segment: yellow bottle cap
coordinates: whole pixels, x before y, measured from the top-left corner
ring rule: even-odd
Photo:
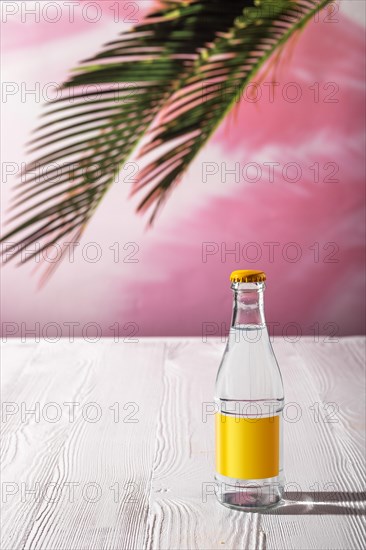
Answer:
[[[236,270],[231,273],[230,278],[230,282],[252,283],[259,282],[263,282],[266,280],[266,276],[263,271],[253,270]]]

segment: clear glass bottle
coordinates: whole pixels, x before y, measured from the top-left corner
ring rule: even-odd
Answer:
[[[265,322],[263,300],[266,276],[262,271],[246,270],[238,270],[231,274],[231,287],[234,293],[233,316],[227,344],[217,375],[215,391],[216,415],[215,421],[216,433],[216,465],[217,497],[220,503],[231,508],[253,511],[266,509],[279,503],[282,499],[284,483],[283,472],[283,425],[282,412],[284,404],[284,392],[281,374],[274,354]]]

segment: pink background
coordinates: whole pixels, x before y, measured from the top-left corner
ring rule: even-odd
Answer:
[[[84,234],[73,263],[65,260],[44,288],[37,290],[38,273],[35,264],[19,267],[9,265],[2,269],[2,336],[22,333],[33,328],[39,333],[69,335],[69,323],[74,323],[75,334],[96,334],[97,327],[105,336],[112,336],[117,322],[121,336],[136,330],[137,335],[202,335],[202,323],[212,323],[210,330],[217,335],[225,331],[230,320],[231,298],[228,277],[233,268],[264,269],[267,273],[266,311],[268,321],[279,323],[276,334],[292,329],[286,324],[295,322],[303,334],[319,333],[344,335],[364,333],[364,134],[364,43],[363,2],[343,2],[335,23],[324,23],[325,13],[321,14],[319,23],[312,22],[282,58],[274,74],[264,76],[261,86],[262,97],[255,103],[244,97],[187,171],[152,228],[147,228],[147,218],[134,213],[139,197],[129,198],[131,184],[119,182],[110,189]],[[98,2],[102,10],[100,20],[95,23],[86,21],[82,11],[83,1],[76,3],[74,24],[68,21],[65,8],[61,20],[54,24],[28,16],[23,24],[20,13],[8,17],[8,22],[2,25],[3,81],[16,83],[20,90],[33,89],[38,81],[41,91],[48,82],[63,82],[72,66],[100,49],[101,45],[117,36],[129,23],[114,22],[111,7],[115,2]],[[42,111],[43,98],[28,95],[24,98],[20,91],[3,98],[3,162],[20,164],[26,160],[24,146]],[[229,169],[255,162],[262,167],[262,178],[257,182],[236,181],[229,173],[224,181],[221,162]],[[291,183],[282,176],[285,163],[295,163],[303,169],[300,181]],[[15,177],[3,177],[2,208],[7,209]],[[291,103],[281,95],[291,81],[300,90],[301,100]],[[217,173],[202,181],[203,163],[217,163]],[[272,77],[279,83],[274,101],[269,101],[268,84]],[[237,258],[224,252],[235,247],[235,243],[251,257]],[[278,162],[274,181],[270,184],[265,163]],[[323,181],[333,171],[328,163],[338,164],[337,182]],[[98,262],[87,261],[96,251],[88,243],[96,243],[102,256]],[[324,102],[335,87],[323,88],[328,83],[335,83],[337,90],[333,97],[337,102]],[[138,20],[152,3],[138,2]],[[313,163],[320,163],[320,182],[314,182]],[[213,254],[203,258],[204,243],[212,243]],[[319,82],[320,102],[314,101],[314,90],[309,88]],[[127,263],[127,255],[138,248],[134,263]],[[286,258],[286,250],[292,259],[296,251],[302,256],[295,263]],[[269,253],[268,242],[276,243],[272,262]],[[114,261],[113,249],[120,248],[119,261]],[[261,255],[257,261],[249,261],[258,251]],[[287,87],[291,97],[296,88]],[[50,8],[48,18],[55,17]],[[95,16],[91,7],[88,17]]]

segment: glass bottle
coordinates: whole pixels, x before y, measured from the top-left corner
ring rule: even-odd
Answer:
[[[283,472],[283,425],[282,412],[284,404],[284,392],[281,374],[272,347],[265,321],[263,302],[266,276],[264,272],[251,270],[239,270],[232,273],[230,279],[234,297],[232,322],[226,348],[217,375],[215,390],[216,467],[217,497],[220,503],[231,508],[253,511],[277,505],[282,499],[284,483]]]

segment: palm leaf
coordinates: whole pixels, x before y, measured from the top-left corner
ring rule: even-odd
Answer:
[[[30,245],[38,243],[38,250],[21,261],[26,261],[67,236],[69,240],[77,239],[108,189],[151,125],[152,131],[142,152],[154,151],[158,157],[144,169],[134,190],[150,187],[138,209],[154,208],[153,217],[173,186],[234,103],[237,92],[246,85],[273,51],[281,45],[317,11],[331,0],[262,0],[260,9],[253,7],[253,0],[226,0],[224,10],[221,0],[191,0],[180,2],[165,0],[162,7],[147,17],[145,22],[108,44],[105,50],[85,62],[62,88],[69,96],[53,101],[45,123],[40,126],[31,144],[31,152],[40,155],[28,164],[17,189],[13,206],[15,213],[11,219],[16,225],[1,238],[3,243],[15,238],[14,250],[6,256],[8,260],[20,254]],[[159,153],[160,143],[166,143],[170,150]],[[207,99],[200,98],[203,83],[207,92]],[[218,90],[225,81],[225,98]]]
[[[194,69],[181,84],[181,88],[170,97],[157,124],[150,130],[150,138],[141,151],[140,156],[156,151],[156,158],[148,163],[140,174],[140,178],[133,191],[135,193],[146,187],[150,189],[139,205],[139,210],[145,211],[152,206],[151,223],[170,192],[181,177],[183,173],[213,133],[222,120],[238,100],[247,84],[251,82],[254,76],[275,51],[285,44],[294,33],[302,28],[316,12],[326,6],[331,0],[261,0],[259,14],[257,7],[247,8],[228,32],[217,37],[209,49],[203,52],[194,65]]]
[[[48,121],[38,128],[38,135],[31,143],[33,153],[42,150],[47,152],[28,164],[13,205],[17,212],[10,221],[26,218],[3,237],[2,242],[22,235],[12,252],[6,256],[8,261],[34,243],[40,244],[34,254],[27,254],[26,262],[67,235],[78,237],[100,201],[157,113],[174,89],[181,75],[188,71],[198,55],[197,50],[214,38],[217,28],[226,30],[243,7],[234,0],[230,0],[224,17],[218,18],[221,12],[219,0],[181,2],[164,1],[163,8],[152,13],[143,24],[123,35],[121,39],[108,44],[105,50],[85,62],[63,87],[72,91],[71,96],[52,102],[54,109],[47,113]],[[199,32],[200,19],[211,21]],[[97,84],[97,90],[89,89]],[[248,5],[249,0],[240,3]]]

